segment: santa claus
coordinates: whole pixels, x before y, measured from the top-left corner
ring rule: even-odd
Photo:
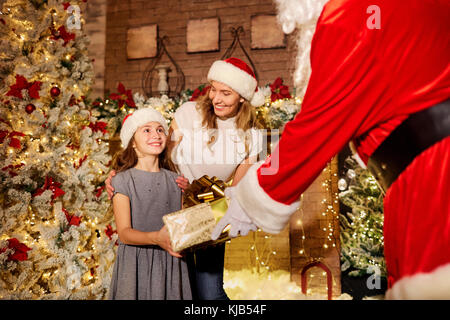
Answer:
[[[331,0],[322,7],[323,1],[309,0],[277,0],[279,12],[285,31],[293,31],[296,21],[307,26],[320,4],[320,15],[312,38],[310,55],[311,71],[301,111],[284,129],[283,135],[271,156],[263,162],[253,165],[238,185],[226,191],[232,200],[228,211],[213,233],[214,239],[226,225],[231,224],[231,235],[244,234],[258,227],[269,233],[279,233],[299,206],[299,197],[320,173],[327,163],[350,141],[362,164],[367,166],[385,189],[384,218],[385,257],[388,274],[387,299],[450,299],[450,24],[450,2],[446,0]],[[299,65],[296,77],[304,75],[304,66]]]

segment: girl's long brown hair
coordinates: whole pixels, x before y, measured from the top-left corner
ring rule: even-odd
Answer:
[[[124,171],[128,169],[136,166],[138,162],[138,157],[136,152],[133,146],[134,142],[134,134],[133,136],[128,144],[127,148],[121,150],[116,153],[113,159],[112,164],[112,169],[118,172]],[[173,171],[177,171],[173,163],[170,159],[168,155],[167,148],[167,144],[166,147],[162,153],[158,155],[159,163],[159,168],[162,168]]]

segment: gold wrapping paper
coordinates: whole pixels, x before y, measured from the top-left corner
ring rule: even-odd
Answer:
[[[173,251],[180,252],[187,249],[194,250],[204,247],[220,243],[230,239],[228,235],[228,230],[224,231],[218,239],[214,241],[211,238],[211,234],[215,226],[227,211],[229,199],[224,196],[224,189],[228,184],[214,177],[203,176],[201,179],[195,180],[185,192],[184,203],[184,209],[168,214],[163,217],[163,221],[168,230]]]

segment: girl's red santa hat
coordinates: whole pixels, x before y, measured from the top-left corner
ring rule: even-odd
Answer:
[[[149,122],[159,122],[164,129],[166,135],[168,135],[168,126],[166,121],[160,112],[152,108],[142,108],[144,109],[139,109],[127,115],[124,119],[122,124],[122,128],[120,132],[120,136],[123,147],[126,149],[131,139],[138,128]]]
[[[243,61],[237,58],[232,57],[225,60],[218,60],[213,63],[208,73],[207,77],[208,81],[218,81],[228,86],[235,91],[254,106],[260,106],[264,104],[265,98],[261,90],[258,90],[256,77],[252,69]]]

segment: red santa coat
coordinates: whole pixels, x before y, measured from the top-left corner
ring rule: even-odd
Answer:
[[[283,229],[298,206],[299,195],[314,181],[326,165],[349,141],[353,140],[362,159],[366,164],[369,157],[392,130],[411,114],[446,100],[450,97],[450,2],[446,0],[346,0],[332,0],[326,4],[318,22],[311,49],[311,75],[300,113],[286,125],[282,137],[269,159],[252,167],[237,187],[237,199],[253,221],[266,232],[277,233]],[[387,296],[393,298],[450,297],[450,139],[446,138],[418,156],[393,184],[387,192],[385,200],[385,254],[390,286]],[[378,6],[381,20],[380,29],[370,29],[370,14],[366,9],[372,5]],[[430,282],[439,283],[440,289],[432,288],[428,291],[424,289]],[[405,292],[405,287],[413,289]]]

